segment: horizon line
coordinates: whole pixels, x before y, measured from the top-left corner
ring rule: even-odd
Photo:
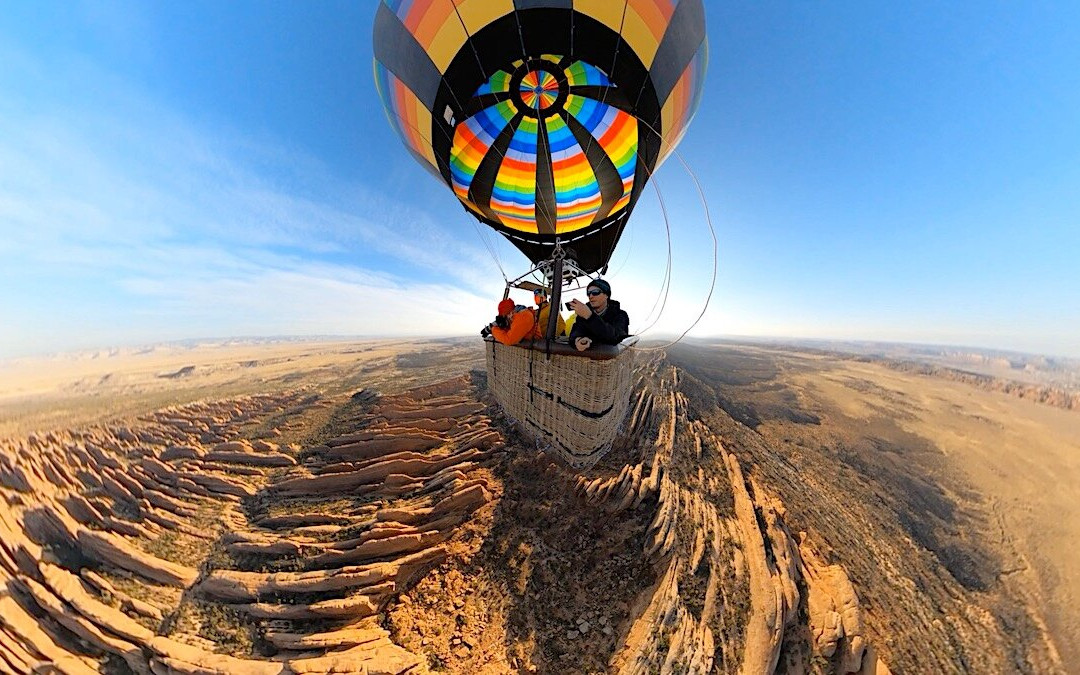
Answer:
[[[251,335],[181,338],[131,344],[117,344],[58,351],[34,352],[11,356],[0,356],[0,367],[6,364],[33,360],[80,356],[104,352],[135,352],[170,346],[224,345],[230,343],[259,342],[309,342],[370,341],[401,340],[412,342],[429,340],[464,339],[479,337],[471,334],[452,333],[439,335],[367,334]],[[776,343],[802,347],[807,344],[865,346],[901,346],[983,352],[996,355],[1030,356],[1080,362],[1080,355],[1026,351],[1018,349],[943,342],[891,340],[850,337],[811,337],[788,335],[740,334],[722,333],[709,335],[684,336],[679,341],[695,342],[710,340]],[[677,333],[665,334],[661,333],[641,338],[645,341],[664,341],[678,337]]]

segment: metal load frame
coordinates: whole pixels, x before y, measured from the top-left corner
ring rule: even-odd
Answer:
[[[556,241],[551,259],[539,262],[532,269],[513,280],[507,282],[503,297],[508,299],[511,288],[533,291],[541,289],[547,292],[552,310],[549,314],[545,335],[554,336],[562,303],[561,299],[564,286],[570,286],[583,277],[592,280],[591,275],[579,267],[573,257],[568,256],[560,241]],[[542,276],[545,282],[541,285],[531,279],[539,272]],[[549,344],[556,341],[556,337],[549,337],[544,340]],[[577,290],[586,286],[579,285],[566,290]],[[601,274],[607,270],[606,265],[600,270]],[[561,283],[553,283],[557,278]]]

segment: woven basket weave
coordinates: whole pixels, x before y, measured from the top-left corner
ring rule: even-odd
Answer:
[[[547,354],[542,347],[507,346],[493,341],[487,344],[487,371],[489,387],[506,414],[518,421],[533,438],[555,450],[567,463],[576,468],[589,468],[609,450],[629,407],[634,350],[626,347],[614,358],[599,360],[577,355]]]

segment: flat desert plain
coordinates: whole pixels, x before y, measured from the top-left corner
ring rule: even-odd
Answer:
[[[963,384],[895,372],[877,364],[854,362],[824,372],[795,375],[784,379],[803,399],[847,424],[872,426],[875,417],[885,416],[901,429],[927,441],[943,453],[944,472],[953,472],[966,489],[951,496],[960,504],[967,502],[985,518],[981,535],[998,558],[985,569],[972,570],[979,584],[991,587],[1003,576],[1015,575],[1017,591],[1027,596],[1032,607],[1045,608],[1043,616],[1054,634],[1062,636],[1062,650],[1070,662],[1080,662],[1080,654],[1072,637],[1080,636],[1080,566],[1076,566],[1074,542],[1080,541],[1080,419],[1075,411],[1046,406],[997,393],[977,391]]]
[[[1069,672],[1077,659],[1080,584],[1070,548],[1080,529],[1080,412],[1001,388],[906,367],[902,360],[784,346],[700,341],[636,354],[631,411],[605,459],[589,470],[573,470],[524,437],[488,393],[482,344],[478,339],[201,342],[26,359],[0,365],[0,672],[129,673],[648,673],[661,672],[946,673]]]
[[[269,340],[213,341],[155,345],[150,347],[100,350],[0,362],[0,436],[78,425],[113,417],[128,416],[212,396],[243,395],[299,387],[334,394],[363,385],[399,390],[420,379],[430,379],[444,373],[460,374],[472,366],[482,366],[482,352],[463,341],[396,340],[340,341],[307,341]]]
[[[775,468],[789,508],[805,511],[808,526],[828,520],[819,511],[829,501],[814,495],[822,481],[834,483],[830,489],[852,488],[848,499],[858,499],[862,488],[871,488],[865,503],[883,505],[884,517],[894,514],[894,523],[939,562],[954,580],[984,597],[1001,596],[999,607],[1026,607],[1030,629],[1045,636],[1051,662],[1079,663],[1080,613],[1080,568],[1075,564],[1074,543],[1080,535],[1080,416],[1077,412],[940,377],[919,374],[889,358],[873,360],[780,347],[725,344],[672,350],[673,361],[708,384],[721,408],[737,423],[724,425],[740,436],[750,428],[762,442],[761,465],[796,463],[795,472]],[[853,540],[843,556],[857,559],[859,543]]]

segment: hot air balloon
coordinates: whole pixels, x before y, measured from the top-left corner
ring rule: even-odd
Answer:
[[[376,83],[390,122],[417,161],[446,185],[471,215],[510,240],[535,266],[507,286],[536,287],[525,279],[539,270],[554,304],[558,308],[563,285],[604,270],[648,179],[680,141],[699,104],[708,56],[703,0],[382,0],[374,21],[374,66]],[[543,349],[544,362],[553,368],[608,363],[616,371],[601,388],[615,391],[616,404],[574,397],[582,378],[604,378],[596,372],[554,375],[571,380],[571,391],[557,392],[534,383],[535,353],[527,355],[526,389],[512,393],[505,363],[500,377],[490,378],[497,399],[520,420],[540,397],[562,411],[577,409],[587,421],[603,420],[604,430],[585,429],[576,436],[553,429],[561,424],[547,413],[534,426],[549,440],[560,444],[572,463],[588,462],[613,436],[628,403],[629,359],[618,356],[627,350],[588,350],[586,360],[548,340]],[[513,360],[522,351],[493,344],[489,356],[489,376],[498,362]],[[507,404],[510,398],[530,405]]]

